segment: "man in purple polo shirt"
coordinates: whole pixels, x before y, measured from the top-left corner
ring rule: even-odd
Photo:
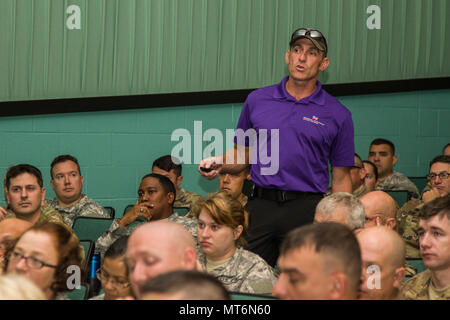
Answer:
[[[278,248],[286,233],[299,226],[313,222],[315,207],[327,191],[329,180],[328,162],[331,164],[332,182],[332,192],[353,192],[349,170],[354,163],[354,134],[351,114],[340,102],[324,91],[317,78],[320,71],[324,71],[329,64],[325,37],[317,30],[301,28],[292,33],[289,50],[284,55],[290,73],[278,84],[256,90],[249,95],[242,110],[235,134],[235,147],[223,155],[202,160],[199,166],[199,172],[208,179],[214,179],[221,169],[241,171],[247,163],[251,164],[251,178],[255,185],[252,196],[246,206],[251,215],[248,249],[260,255],[271,265],[275,266],[279,253]],[[205,168],[213,170],[207,172]]]

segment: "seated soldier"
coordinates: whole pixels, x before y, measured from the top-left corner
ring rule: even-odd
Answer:
[[[359,199],[363,203],[365,212],[365,222],[364,227],[382,226],[386,226],[392,229],[394,229],[396,225],[396,212],[398,207],[396,202],[390,195],[385,192],[381,191],[373,191],[366,194]]]
[[[361,159],[359,155],[355,153],[354,156],[354,165],[350,169],[350,175],[352,187],[352,193],[355,197],[359,198],[363,195],[368,192],[365,182],[366,170]],[[331,195],[331,187],[329,187],[326,196]]]
[[[337,192],[323,198],[317,205],[315,214],[314,221],[318,223],[325,222],[336,222],[341,223],[347,226],[353,231],[364,228],[365,216],[364,207],[360,200],[355,196],[345,192]]]
[[[80,167],[76,158],[70,155],[59,155],[52,161],[50,170],[51,178],[50,183],[57,197],[46,201],[48,205],[57,210],[62,216],[65,222],[68,226],[73,227],[74,220],[78,217],[82,216],[110,218],[110,216],[106,209],[92,199],[88,198],[85,194],[82,194],[82,190],[84,179],[81,175]]]
[[[378,181],[378,174],[377,167],[371,162],[367,160],[364,160],[363,163],[364,169],[365,167],[366,175],[364,181],[365,186],[366,184],[366,190],[369,192],[375,190],[375,187]]]
[[[132,296],[125,257],[127,246],[129,236],[124,236],[116,240],[106,251],[101,268],[96,271],[96,276],[101,282],[104,293],[89,299],[90,300],[114,300],[127,297]]]
[[[224,192],[210,194],[198,201],[194,209],[194,214],[198,221],[198,239],[201,249],[199,259],[205,271],[217,277],[230,292],[236,292],[262,294],[270,295],[277,276],[275,270],[258,255],[242,248],[247,244],[242,235],[248,233],[249,215],[240,202]]]
[[[152,165],[152,173],[159,174],[165,176],[171,180],[175,187],[176,192],[176,196],[175,201],[173,206],[177,208],[187,208],[189,211],[192,206],[201,196],[195,193],[187,191],[184,188],[180,187],[183,179],[182,172],[182,166],[180,162],[177,158],[170,155],[165,155],[155,160]]]
[[[419,192],[415,184],[404,175],[393,170],[393,168],[397,161],[397,158],[395,154],[395,146],[391,141],[379,138],[372,141],[370,145],[368,160],[372,162],[376,165],[378,173],[378,182],[375,188],[377,190],[406,190],[410,192],[413,198],[419,198],[420,196]]]
[[[295,229],[289,232],[281,245],[278,263],[281,273],[273,289],[273,294],[283,299],[302,300],[353,300],[357,298],[361,273],[361,256],[358,242],[353,232],[347,227],[339,223],[331,222],[310,224]]]
[[[62,217],[56,210],[48,206],[42,206],[45,196],[45,189],[43,183],[42,175],[39,169],[31,165],[25,164],[20,164],[10,167],[7,171],[5,178],[5,194],[8,205],[8,209],[6,210],[0,207],[0,213],[3,213],[5,218],[16,218],[28,221],[32,224],[45,221],[53,222],[61,224],[66,227]]]
[[[359,299],[364,300],[368,299],[373,300],[385,300],[402,299],[399,289],[405,276],[405,244],[399,235],[393,230],[383,226],[367,228],[357,234],[357,238],[361,249],[362,265],[362,273]]]
[[[104,232],[96,242],[95,247],[96,253],[100,253],[102,257],[108,247],[121,236],[129,235],[137,226],[128,226],[142,217],[147,221],[151,221],[167,219],[167,220],[179,223],[186,227],[192,234],[196,240],[197,234],[197,221],[193,219],[177,215],[173,211],[173,205],[176,194],[175,188],[172,182],[167,177],[153,173],[144,176],[141,181],[138,192],[138,203],[131,208],[121,219],[115,219],[108,230]]]
[[[417,300],[450,300],[450,195],[436,198],[422,207],[419,214],[419,228],[418,232],[419,236],[420,251],[424,264],[428,269],[418,274],[404,283],[401,288],[402,293],[406,299]]]
[[[427,203],[439,197],[442,197],[450,194],[450,181],[449,177],[450,169],[450,156],[439,155],[430,162],[429,174],[427,176],[431,184],[431,189],[423,193],[421,200],[413,199],[404,204],[397,214],[398,232],[406,243],[406,251],[407,257],[414,258],[420,258],[419,250],[418,223],[418,215],[422,207]]]
[[[133,231],[128,241],[126,255],[126,260],[129,272],[129,279],[133,292],[136,297],[140,297],[140,287],[150,279],[167,272],[177,270],[200,270],[197,259],[196,242],[189,231],[180,224],[166,220],[161,220],[157,221],[153,221],[141,225]]]
[[[368,228],[376,226],[385,226],[395,231],[397,226],[396,221],[396,215],[398,208],[396,201],[388,194],[382,191],[373,191],[366,194],[360,199],[363,204],[365,209],[366,219],[365,223],[364,228]],[[406,276],[410,277],[416,274],[417,270],[409,263],[405,261]]]
[[[223,192],[228,194],[234,199],[238,200],[244,208],[247,205],[248,197],[243,193],[243,189],[245,181],[249,179],[250,170],[250,166],[247,166],[246,168],[238,173],[233,173],[229,172],[222,168],[219,173],[219,192]],[[195,216],[194,215],[193,209],[186,215],[191,217]]]
[[[140,300],[230,300],[230,296],[229,294],[221,282],[212,276],[203,272],[192,270],[178,270],[162,274],[150,279],[142,285],[140,287]]]

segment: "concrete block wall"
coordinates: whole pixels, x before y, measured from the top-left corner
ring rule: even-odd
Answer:
[[[56,155],[68,153],[78,157],[85,182],[83,192],[105,206],[113,206],[116,210],[116,216],[121,217],[125,206],[136,201],[138,185],[142,176],[151,171],[151,165],[154,159],[170,152],[180,141],[171,141],[171,133],[178,128],[187,129],[191,135],[193,150],[194,138],[201,139],[198,135],[194,136],[194,121],[202,121],[202,134],[209,128],[216,128],[222,131],[224,138],[226,129],[234,129],[242,108],[242,104],[229,104],[146,109],[12,117],[0,117],[0,176],[2,181],[8,166],[20,163],[29,163],[35,165],[42,171],[48,199],[55,196],[50,186],[50,163]],[[373,139],[379,137],[390,139],[395,143],[399,160],[395,169],[409,176],[425,176],[429,161],[436,155],[440,153],[443,146],[450,141],[450,90],[425,91],[338,97],[341,102],[349,108],[352,113],[355,126],[355,143],[356,151],[363,159],[367,159],[368,147]],[[187,189],[204,195],[217,189],[218,181],[208,181],[200,177],[196,170],[197,164],[187,164],[182,166],[184,179],[182,185]],[[6,205],[2,195],[0,205]],[[195,154],[192,149],[192,162]]]

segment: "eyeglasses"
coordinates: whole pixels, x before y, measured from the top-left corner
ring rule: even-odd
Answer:
[[[323,43],[325,54],[327,51],[327,43],[325,38],[321,32],[317,30],[304,28],[300,28],[295,31],[294,32],[291,37],[291,42],[296,38],[301,36],[305,36],[309,35],[311,38],[319,41]]]
[[[25,256],[19,252],[13,251],[9,256],[9,262],[17,264],[21,259],[25,259],[26,263],[26,264],[29,268],[36,269],[40,269],[44,267],[57,268],[57,266],[49,264],[46,263],[41,260],[31,256]]]
[[[104,283],[110,281],[113,286],[122,288],[126,288],[130,286],[130,282],[127,280],[117,280],[113,278],[116,278],[110,275],[101,268],[98,268],[95,273],[98,280],[102,281]]]
[[[448,178],[450,174],[449,172],[441,172],[438,174],[433,173],[426,175],[427,179],[432,180],[433,180],[437,177],[439,177],[439,179],[444,180],[444,179],[448,179]]]
[[[356,166],[352,166],[349,168],[354,169],[362,169],[362,167]]]

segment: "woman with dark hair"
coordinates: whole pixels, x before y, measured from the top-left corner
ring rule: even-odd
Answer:
[[[125,255],[129,236],[123,236],[117,240],[106,250],[104,257],[102,267],[97,270],[96,275],[101,282],[104,293],[90,299],[91,300],[115,300],[133,296],[130,285],[127,265],[125,259]]]
[[[8,255],[8,261],[7,272],[21,275],[29,279],[43,291],[47,299],[51,300],[56,299],[68,299],[61,293],[73,289],[68,287],[68,280],[74,273],[74,266],[79,268],[80,280],[82,276],[81,258],[79,248],[79,240],[66,228],[58,224],[50,222],[43,222],[36,224],[23,233]]]
[[[209,194],[197,202],[193,212],[198,221],[198,241],[203,254],[199,258],[200,262],[205,270],[219,279],[230,292],[235,292],[265,294],[271,294],[272,288],[277,279],[275,270],[256,254],[242,248],[246,243],[242,236],[248,232],[249,220],[249,214],[243,207],[240,202],[224,192]]]

